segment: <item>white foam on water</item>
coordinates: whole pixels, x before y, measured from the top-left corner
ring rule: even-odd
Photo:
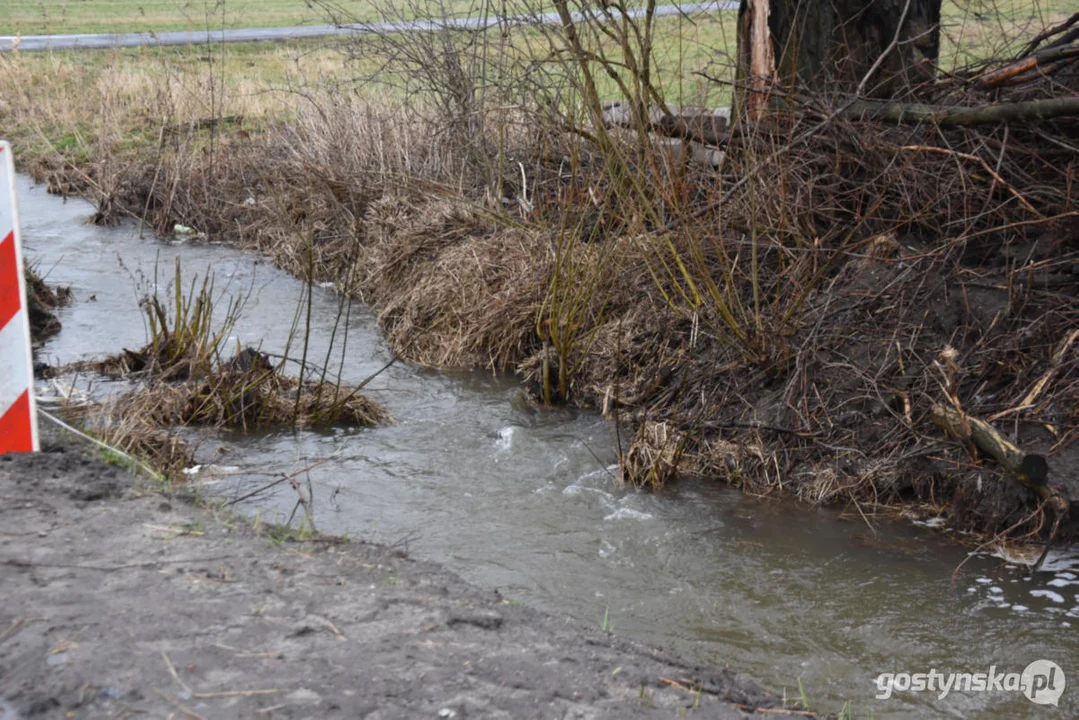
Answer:
[[[1051,587],[1063,588],[1075,585],[1079,585],[1079,580],[1074,573],[1067,572],[1059,572],[1053,579],[1049,580],[1046,584]]]
[[[617,477],[618,465],[614,464],[604,468],[600,468],[586,472],[579,476],[578,481],[589,481],[593,480],[610,481],[613,477]]]
[[[1039,570],[1039,572],[1048,572],[1057,574],[1064,573],[1072,575],[1071,571],[1079,571],[1079,547],[1069,547],[1059,550],[1051,549],[1047,555],[1045,560]]]
[[[501,449],[507,450],[512,448],[515,434],[516,434],[517,428],[513,426],[509,426],[499,430],[496,445]]]
[[[571,484],[562,490],[562,494],[566,496],[575,496],[584,493],[593,493],[605,498],[610,499],[611,495],[607,492],[598,488],[575,484]]]
[[[620,508],[602,518],[606,521],[627,519],[638,520],[648,520],[653,518],[652,514],[628,508]]]
[[[1054,602],[1062,604],[1065,602],[1065,598],[1061,595],[1050,590],[1035,589],[1030,591],[1030,595],[1034,597],[1044,597]]]
[[[214,478],[219,478],[240,473],[243,469],[238,466],[226,465],[209,464],[207,465],[196,465],[183,469],[182,473],[187,476],[192,478],[196,477],[204,481]]]

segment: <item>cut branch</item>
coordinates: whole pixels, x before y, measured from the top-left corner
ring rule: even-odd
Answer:
[[[904,123],[931,123],[942,127],[983,125],[1017,121],[1042,120],[1063,117],[1079,117],[1079,96],[979,106],[938,106],[925,104],[865,101],[855,101],[842,113],[847,117],[855,119]]]
[[[932,409],[932,421],[960,441],[971,442],[982,452],[992,457],[1012,476],[1043,499],[1052,499],[1052,505],[1060,511],[1067,512],[1068,503],[1058,490],[1048,483],[1048,464],[1043,456],[1026,453],[1006,438],[989,423],[961,412],[953,408],[937,405]]]
[[[1000,69],[987,73],[981,77],[978,84],[980,88],[987,89],[1006,84],[1035,70],[1039,70],[1043,73],[1047,74],[1067,64],[1061,61],[1073,60],[1079,56],[1079,47],[1069,46],[1067,47],[1056,47],[1045,50],[1020,60]]]

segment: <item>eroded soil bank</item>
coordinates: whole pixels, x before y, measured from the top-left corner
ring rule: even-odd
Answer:
[[[258,136],[219,136],[212,193],[196,192],[210,174],[205,159],[166,171],[148,157],[133,161],[107,196],[78,182],[84,170],[32,162],[26,168],[53,190],[85,192],[96,202],[99,220],[144,214],[165,235],[176,223],[197,228],[210,238],[259,252],[298,277],[334,287],[372,304],[388,344],[401,358],[423,366],[518,371],[533,399],[542,406],[544,372],[549,373],[553,404],[595,408],[621,425],[628,452],[622,476],[631,483],[656,487],[679,474],[720,479],[755,495],[791,496],[814,505],[858,507],[859,512],[903,511],[926,517],[944,516],[955,529],[1036,541],[1047,537],[1055,519],[1032,492],[988,456],[977,457],[932,421],[934,409],[957,402],[974,417],[1013,419],[1001,430],[1025,451],[1048,456],[1050,484],[1072,505],[1079,496],[1079,449],[1073,444],[1072,396],[1075,391],[1075,302],[1071,284],[1017,287],[1012,247],[959,251],[942,239],[887,232],[860,240],[858,248],[811,260],[828,283],[805,297],[799,329],[771,336],[785,348],[767,363],[748,360],[698,311],[672,309],[673,279],[654,279],[664,259],[663,237],[604,236],[565,241],[570,229],[507,218],[467,199],[442,200],[429,192],[372,186],[367,147],[337,148],[333,143],[371,130],[348,125],[369,123],[343,111],[334,120],[352,129],[283,125]],[[1058,238],[1028,247],[1028,259],[1046,266],[1071,268],[1075,253]],[[158,172],[176,172],[166,184],[177,189],[168,202],[148,192]],[[1056,542],[1075,538],[1077,512],[1063,514]],[[567,350],[564,364],[552,336],[556,325]],[[950,370],[940,354],[953,347],[959,362]],[[688,258],[700,249],[680,249]]]
[[[815,505],[847,506],[867,515],[908,511],[975,533],[1043,543],[1059,523],[1059,543],[1075,537],[1079,491],[1076,404],[1079,382],[1076,276],[1079,258],[1072,191],[1076,169],[1065,147],[1038,136],[1052,130],[1069,139],[1074,127],[1007,127],[940,137],[940,128],[842,119],[820,124],[813,112],[774,115],[761,133],[745,127],[732,134],[721,169],[685,166],[658,144],[612,129],[592,117],[593,138],[568,132],[535,101],[501,97],[456,125],[421,102],[398,105],[391,97],[313,88],[306,102],[244,115],[239,98],[222,107],[201,74],[185,82],[148,74],[150,57],[111,54],[36,65],[17,57],[0,92],[11,98],[0,119],[25,168],[56,193],[90,196],[101,224],[133,216],[160,234],[189,227],[213,241],[257,250],[300,278],[334,286],[371,304],[390,346],[403,359],[428,367],[514,370],[541,403],[595,408],[621,424],[623,480],[655,488],[686,474],[723,480],[755,495],[792,496]],[[1058,511],[996,460],[933,421],[940,409],[987,421],[1028,454],[1045,455]],[[956,92],[950,102],[983,103],[985,96]]]
[[[113,717],[141,713],[195,717],[456,717],[676,717],[685,711],[694,717],[734,718],[750,716],[754,708],[779,708],[781,702],[750,679],[725,670],[685,663],[664,653],[505,601],[496,593],[473,588],[448,571],[385,546],[329,539],[304,542],[274,540],[274,531],[177,497],[140,487],[125,473],[97,460],[66,438],[49,436],[40,455],[0,456],[0,582],[6,599],[0,610],[0,717]]]

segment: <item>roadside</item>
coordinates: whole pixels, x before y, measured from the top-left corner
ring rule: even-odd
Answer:
[[[7,599],[0,611],[0,717],[107,717],[137,713],[199,717],[579,717],[748,717],[754,708],[778,708],[781,702],[750,679],[730,671],[684,663],[664,653],[511,603],[495,593],[471,587],[449,571],[390,547],[330,538],[302,541],[185,498],[144,488],[121,470],[98,461],[68,439],[46,431],[41,454],[0,457],[0,581]]]
[[[550,12],[537,15],[493,15],[481,17],[446,17],[435,20],[426,19],[322,24],[282,27],[258,27],[222,29],[214,27],[160,32],[147,31],[142,32],[17,35],[0,36],[0,52],[20,50],[25,52],[113,48],[200,45],[263,41],[293,41],[301,39],[339,36],[376,35],[401,32],[429,32],[449,29],[464,30],[510,26],[526,26],[538,24],[558,24],[560,20],[557,13]],[[738,5],[730,0],[711,0],[706,2],[662,5],[647,11],[655,17],[679,16],[688,13],[735,11]],[[627,10],[626,18],[639,19],[647,13],[645,8]]]

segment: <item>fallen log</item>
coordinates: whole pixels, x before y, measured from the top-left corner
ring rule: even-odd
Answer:
[[[929,123],[942,127],[976,126],[1006,122],[1031,121],[1068,117],[1079,118],[1079,96],[1055,98],[1011,103],[999,103],[977,106],[946,106],[888,101],[858,100],[845,107],[840,114],[848,119],[906,124]],[[649,109],[647,130],[656,134],[711,146],[725,146],[729,139],[728,109],[663,112],[654,106]],[[638,123],[629,107],[620,101],[604,105],[603,118],[605,125],[635,129]],[[781,107],[787,106],[787,100],[773,99],[773,103]]]
[[[1006,438],[989,423],[961,412],[954,408],[936,405],[932,409],[931,420],[955,438],[965,443],[972,443],[977,449],[996,460],[1009,474],[1044,500],[1048,500],[1061,514],[1068,511],[1069,503],[1049,481],[1049,467],[1045,456],[1025,452]]]
[[[969,126],[1033,120],[1042,120],[1064,117],[1079,117],[1079,96],[1057,98],[1011,103],[1002,103],[979,106],[938,106],[925,104],[878,101],[854,101],[841,113],[846,117],[857,120],[884,121],[899,123],[930,123],[942,127]]]
[[[988,89],[1006,84],[1013,84],[1018,79],[1028,78],[1033,79],[1032,71],[1038,71],[1042,74],[1047,74],[1064,66],[1067,62],[1079,57],[1079,47],[1069,46],[1049,48],[1017,61],[1007,66],[985,74],[979,79],[978,84],[981,89]]]

